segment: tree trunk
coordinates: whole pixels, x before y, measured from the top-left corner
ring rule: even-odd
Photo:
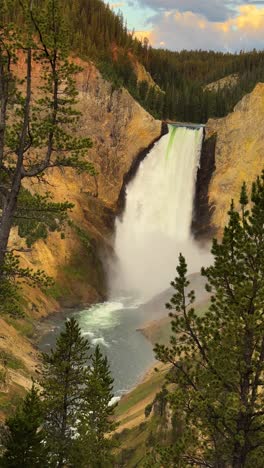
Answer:
[[[247,427],[247,422],[244,417],[244,415],[240,415],[240,420],[237,426],[238,433],[243,433],[244,437],[244,442],[242,446],[239,442],[235,442],[234,446],[232,468],[243,468],[246,466],[248,451],[249,443],[248,439],[247,430],[245,430],[245,427]]]
[[[21,185],[21,179],[19,176],[19,180],[17,180],[16,186],[12,190],[8,200],[7,200],[2,212],[0,228],[0,279],[3,273],[3,269],[5,258],[7,252],[8,242],[12,225],[12,223],[17,204],[17,200],[19,192]]]
[[[58,463],[58,468],[63,468],[64,464],[65,455],[65,451],[67,444],[66,434],[68,415],[68,401],[69,383],[69,379],[70,367],[72,351],[73,342],[71,341],[68,351],[67,361],[70,365],[66,368],[65,383],[64,389],[63,406],[62,422],[61,433],[61,444]]]
[[[246,465],[246,457],[243,453],[243,449],[240,447],[241,448],[237,450],[237,453],[235,453],[233,459],[232,468],[244,468]]]
[[[26,94],[25,103],[23,111],[22,125],[20,137],[17,151],[15,153],[17,157],[16,167],[13,175],[12,176],[12,182],[10,190],[6,197],[6,201],[2,213],[0,229],[0,280],[3,273],[3,267],[7,250],[8,242],[14,216],[17,205],[17,201],[21,186],[23,163],[25,147],[30,119],[31,89],[32,58],[32,51],[30,46],[27,51],[27,64],[26,87]]]

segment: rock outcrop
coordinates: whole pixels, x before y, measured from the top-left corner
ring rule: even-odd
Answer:
[[[214,82],[207,84],[203,89],[204,91],[215,92],[216,92],[225,88],[232,88],[236,86],[239,83],[240,79],[239,74],[235,73],[230,75],[229,75],[222,78]]]
[[[98,170],[98,197],[109,206],[115,208],[123,182],[124,178],[135,158],[161,135],[161,122],[156,120],[145,111],[130,95],[124,88],[113,91],[111,84],[103,80],[96,68],[91,64],[82,63],[83,71],[78,78],[78,88],[80,92],[80,111],[82,112],[81,133],[90,136],[94,143],[94,147],[89,153],[89,157]],[[97,189],[94,185],[93,190]]]
[[[244,180],[249,187],[254,180],[261,172],[264,167],[264,129],[263,125],[264,117],[264,83],[259,83],[252,92],[244,97],[236,106],[233,112],[226,117],[216,120],[210,119],[206,127],[206,134],[205,141],[216,137],[214,160],[215,158],[215,169],[211,175],[211,179],[209,185],[207,202],[211,217],[210,225],[220,237],[227,220],[227,212],[232,198],[237,202],[239,195],[241,186]],[[208,153],[208,164],[213,156]]]
[[[155,82],[150,74],[146,69],[139,61],[132,52],[128,52],[128,55],[133,67],[138,82],[143,82],[143,81],[147,82],[148,86],[156,88],[158,91],[162,92],[160,88]]]
[[[78,110],[82,113],[77,133],[84,137],[90,137],[94,145],[87,153],[87,157],[94,165],[98,176],[78,175],[73,170],[49,170],[47,178],[48,186],[27,185],[28,190],[49,191],[56,202],[68,200],[76,205],[71,214],[74,226],[66,229],[64,240],[59,233],[51,233],[47,241],[38,241],[34,246],[31,253],[24,255],[23,261],[26,265],[43,269],[56,280],[58,286],[54,295],[62,304],[73,306],[82,303],[90,303],[104,298],[106,291],[105,277],[101,257],[110,248],[114,225],[114,219],[124,181],[131,168],[144,150],[160,137],[162,130],[162,124],[147,113],[131,96],[124,88],[113,90],[111,84],[104,80],[93,64],[74,59],[82,68],[76,79],[79,96]],[[54,300],[47,301],[41,293],[30,290],[27,297],[42,314],[57,307]],[[34,70],[33,85],[37,86],[40,72],[37,64]],[[25,65],[22,58],[19,63],[21,76]],[[91,247],[87,253],[87,241]],[[16,242],[20,242],[15,236]]]

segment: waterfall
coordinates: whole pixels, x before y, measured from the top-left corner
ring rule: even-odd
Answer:
[[[113,296],[123,293],[146,300],[157,294],[168,287],[175,274],[175,269],[180,251],[186,256],[191,271],[197,271],[200,265],[201,254],[191,237],[191,227],[196,177],[199,164],[203,134],[203,128],[188,128],[169,125],[169,133],[160,139],[142,162],[134,178],[128,185],[126,189],[126,201],[125,208],[122,218],[116,220],[115,250],[118,260],[115,272],[111,274],[111,288]]]

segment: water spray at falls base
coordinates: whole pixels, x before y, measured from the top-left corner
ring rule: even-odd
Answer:
[[[175,275],[175,268],[178,262],[179,251],[183,253],[187,259],[190,272],[198,271],[203,261],[204,252],[200,251],[191,236],[191,228],[197,172],[199,165],[203,135],[203,128],[192,129],[183,127],[177,127],[169,125],[169,133],[160,139],[142,162],[134,178],[128,185],[126,189],[126,200],[125,209],[122,217],[116,221],[115,251],[117,256],[117,260],[114,271],[110,276],[111,296],[116,297],[122,294],[143,300],[147,300],[167,288]]]

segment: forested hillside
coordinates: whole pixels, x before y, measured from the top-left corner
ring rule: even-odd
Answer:
[[[149,48],[143,55],[143,62],[155,81],[159,84],[166,94],[162,117],[186,121],[205,122],[211,117],[222,117],[231,111],[236,103],[247,93],[252,91],[256,83],[264,80],[264,53],[255,51],[233,55],[210,51],[190,51],[174,52]],[[231,88],[227,86],[214,92],[210,91],[205,91],[203,86],[232,73],[239,73],[239,81],[237,85]]]
[[[70,29],[70,43],[73,51],[82,57],[96,62],[104,76],[113,83],[114,87],[125,86],[136,99],[150,112],[158,118],[182,121],[205,122],[211,117],[222,117],[232,110],[234,106],[246,93],[251,92],[257,82],[264,80],[264,51],[241,52],[236,54],[208,51],[187,51],[175,52],[163,49],[153,49],[147,40],[140,42],[128,29],[125,21],[120,13],[116,14],[112,9],[101,0],[68,0],[64,6],[64,20],[68,22]],[[227,87],[212,91],[204,90],[204,86],[231,73],[239,73],[239,82],[233,88]],[[132,58],[137,58],[151,75],[159,87],[153,88],[145,81],[138,84]],[[19,0],[11,1],[10,19],[23,24],[23,19],[18,9]],[[37,0],[40,6],[45,0]]]

